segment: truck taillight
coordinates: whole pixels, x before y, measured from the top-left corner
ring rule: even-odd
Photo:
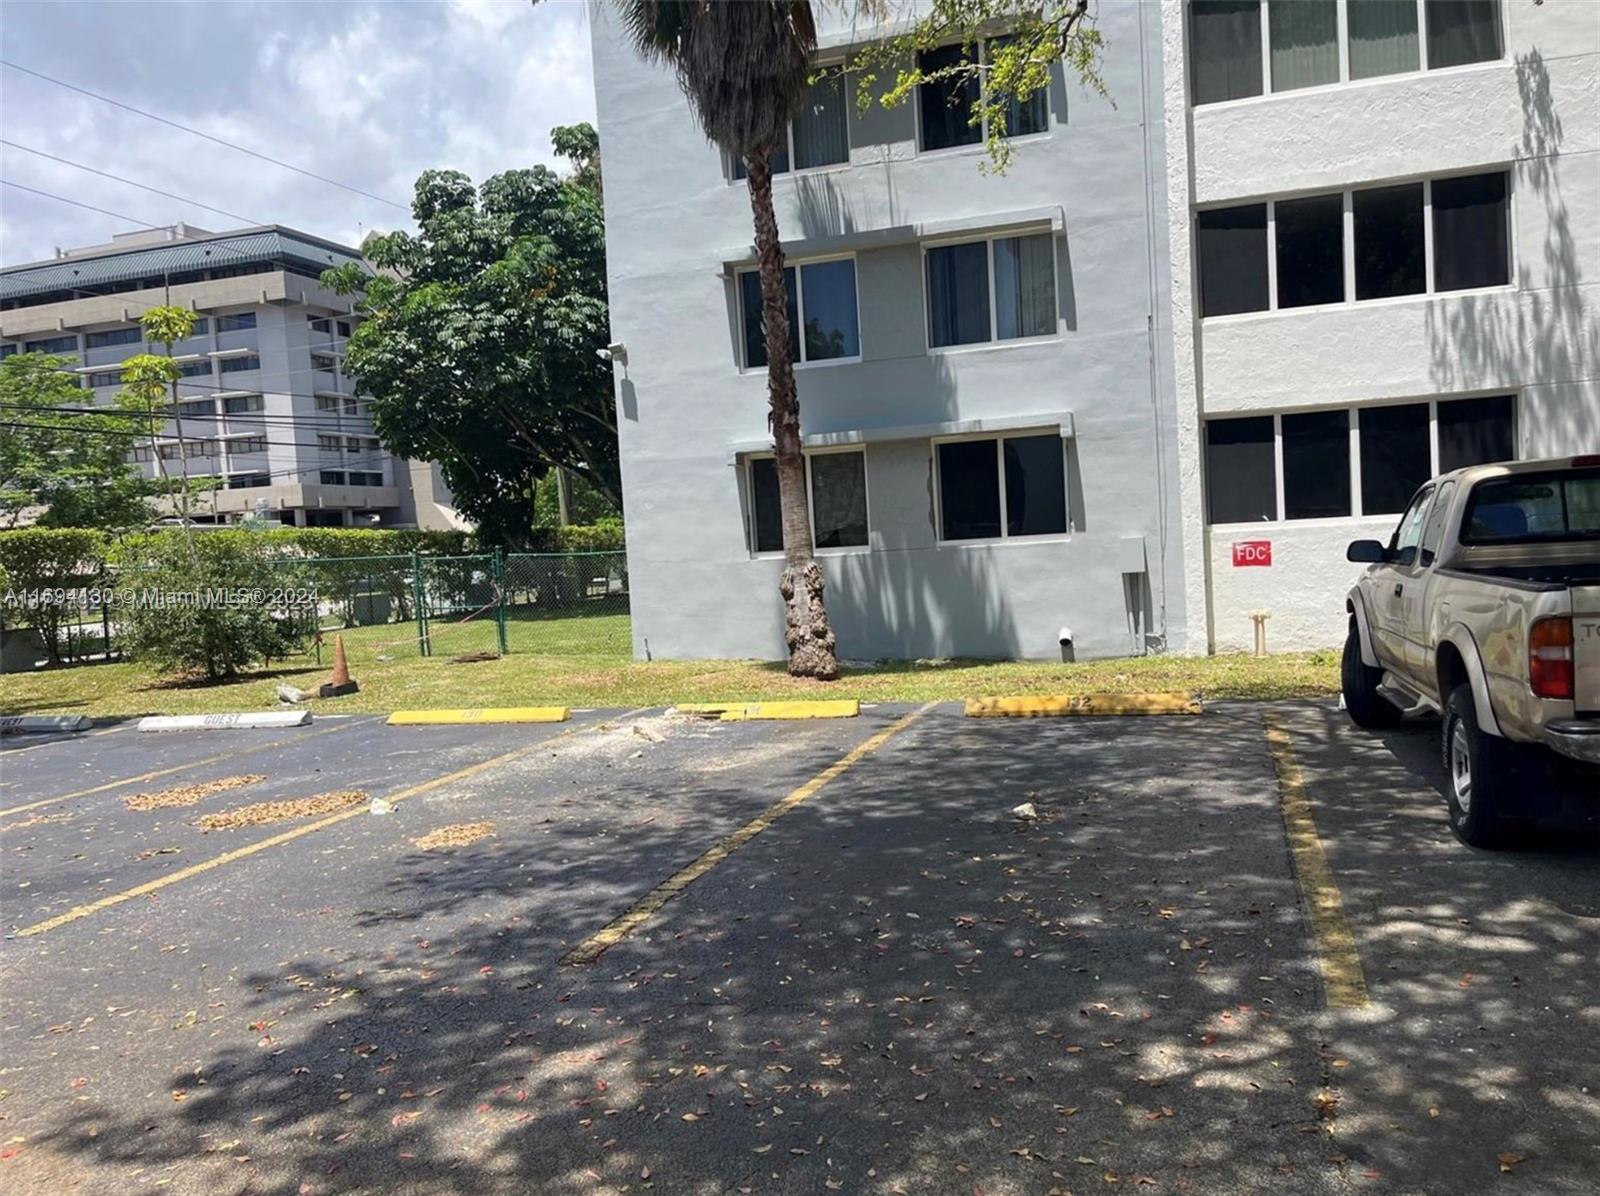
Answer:
[[[1572,699],[1574,695],[1573,625],[1569,617],[1553,617],[1535,621],[1529,631],[1529,677],[1532,691],[1537,697],[1555,699]]]

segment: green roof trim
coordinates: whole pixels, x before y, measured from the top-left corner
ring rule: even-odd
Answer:
[[[317,270],[363,261],[357,251],[340,249],[277,228],[127,250],[90,258],[69,258],[37,265],[8,268],[0,272],[0,301],[48,292],[75,289],[92,290],[99,286],[137,279],[265,261],[287,260]]]

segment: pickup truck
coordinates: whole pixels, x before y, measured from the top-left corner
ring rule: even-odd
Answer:
[[[1389,541],[1359,540],[1349,545],[1346,559],[1369,565],[1347,597],[1349,628],[1342,663],[1343,700],[1351,720],[1365,729],[1391,728],[1409,713],[1432,711],[1442,715],[1441,744],[1449,822],[1457,836],[1472,847],[1504,846],[1537,818],[1557,812],[1574,794],[1588,814],[1600,813],[1600,455],[1461,468],[1425,483],[1412,498]]]

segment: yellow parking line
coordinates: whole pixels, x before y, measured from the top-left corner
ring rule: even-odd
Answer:
[[[750,840],[797,807],[936,706],[938,702],[929,702],[917,710],[902,717],[868,739],[735,831],[715,843],[694,861],[665,880],[613,921],[569,952],[560,962],[567,965],[590,964],[648,920],[664,905]]]
[[[266,750],[292,742],[296,743],[356,726],[369,724],[374,719],[359,719],[296,736],[282,738],[265,743],[238,748],[186,763],[108,782],[88,788],[10,808],[0,810],[0,818],[133,784],[141,783],[164,776],[254,752]]]
[[[1305,902],[1318,951],[1327,1005],[1336,1009],[1363,1008],[1370,1003],[1360,956],[1344,913],[1341,893],[1325,855],[1289,732],[1276,712],[1265,714],[1266,731],[1278,779],[1281,812],[1294,863],[1297,881]]]
[[[136,887],[75,907],[47,920],[15,932],[18,938],[38,935],[239,860],[249,857],[366,813],[368,807],[361,805],[346,809],[292,829],[176,871]],[[595,726],[568,730],[557,736],[541,739],[483,761],[385,796],[385,800],[393,804],[473,776],[527,754],[547,747],[552,740],[603,727],[603,723]],[[641,711],[635,710],[620,717],[626,718]]]

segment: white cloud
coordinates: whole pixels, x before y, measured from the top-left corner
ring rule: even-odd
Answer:
[[[280,4],[276,3],[68,5],[9,0],[0,48],[14,62],[407,205],[415,177],[430,166],[463,170],[479,182],[497,171],[551,161],[549,128],[595,118],[585,7],[577,0],[529,6],[521,0],[454,0],[450,3]],[[368,229],[408,226],[406,212],[278,167],[12,70],[0,68],[0,128],[5,138],[267,223],[280,223],[354,242]],[[158,225],[182,220],[215,229],[237,221],[7,147],[0,158],[7,179]],[[7,188],[0,192],[0,260],[10,264],[49,256],[53,246],[99,243],[136,225]],[[128,53],[154,36],[163,44],[159,57]]]

